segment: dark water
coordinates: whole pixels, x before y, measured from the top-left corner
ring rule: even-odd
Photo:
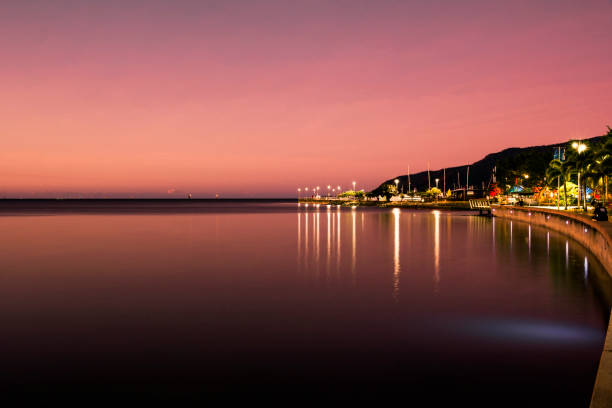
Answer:
[[[445,403],[491,406],[515,400],[525,407],[542,401],[559,406],[588,406],[602,348],[610,307],[605,289],[611,285],[601,267],[583,247],[554,232],[522,223],[450,213],[298,206],[294,203],[182,203],[97,206],[94,212],[85,205],[65,212],[52,208],[4,211],[0,216],[0,339],[0,382],[6,390],[83,393],[142,392],[187,394],[214,391],[278,394],[288,390],[308,395],[323,391],[346,397],[377,392],[381,398],[401,397],[407,402],[425,397],[431,407]]]

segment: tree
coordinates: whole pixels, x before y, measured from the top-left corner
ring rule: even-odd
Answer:
[[[338,197],[345,197],[349,198],[351,197],[361,199],[367,194],[362,190],[356,191],[350,190],[348,190],[338,194]]]
[[[573,170],[572,163],[566,162],[562,162],[557,159],[553,159],[549,164],[549,166],[546,171],[546,182],[548,186],[563,183],[565,200],[564,199],[565,210],[567,210],[567,184],[570,180]],[[560,191],[557,191],[558,197],[560,197]]]
[[[428,190],[427,190],[425,194],[429,197],[437,199],[441,194],[442,193],[441,190],[436,187],[433,187]]]
[[[598,185],[601,180],[603,186],[603,200],[604,206],[607,202],[608,190],[608,178],[612,173],[612,128],[608,127],[608,134],[604,136],[604,140],[595,151],[594,156],[594,162],[592,170],[594,178]]]
[[[385,197],[388,201],[389,200],[391,196],[397,195],[397,187],[393,184],[385,184],[382,188],[382,193],[381,195]]]
[[[572,167],[578,174],[579,180],[583,181],[579,183],[580,189],[579,197],[583,195],[584,197],[583,203],[585,211],[586,209],[586,187],[589,181],[592,181],[593,177],[593,167],[595,156],[593,150],[585,142],[579,141],[574,141],[570,142],[571,149],[568,149],[569,153],[567,155],[567,165]]]

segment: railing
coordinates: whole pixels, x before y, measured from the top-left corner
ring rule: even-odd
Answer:
[[[469,199],[470,208],[473,209],[478,209],[480,210],[485,209],[490,210],[491,208],[490,204],[487,200],[483,200],[471,199],[470,201]]]

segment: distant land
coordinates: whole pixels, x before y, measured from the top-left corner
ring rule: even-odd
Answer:
[[[489,154],[482,159],[473,163],[460,166],[450,167],[443,169],[430,170],[431,187],[436,187],[435,178],[439,179],[438,185],[441,190],[444,188],[453,190],[466,185],[467,171],[469,166],[469,185],[476,189],[487,188],[492,180],[492,170],[497,166],[496,173],[498,185],[514,184],[515,178],[528,173],[529,179],[523,180],[525,185],[536,185],[544,180],[546,169],[553,156],[555,149],[559,147],[565,147],[568,141],[555,144],[544,145],[521,148],[508,148],[498,152]],[[410,175],[410,188],[422,192],[428,190],[428,171],[422,171]],[[371,192],[377,194],[382,193],[382,187],[387,184],[394,184],[394,179],[399,179],[398,188],[400,192],[407,192],[408,182],[407,173],[390,178],[382,183]],[[597,136],[583,140],[591,144],[597,144],[604,136]],[[446,174],[446,182],[444,187],[444,170]]]

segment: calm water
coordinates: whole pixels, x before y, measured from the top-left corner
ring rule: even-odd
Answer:
[[[291,203],[216,203],[81,206],[65,212],[54,209],[7,210],[0,214],[0,285],[1,383],[12,390],[102,392],[135,390],[185,393],[202,391],[313,392],[324,391],[347,395],[372,391],[405,398],[427,397],[432,405],[444,400],[494,406],[496,400],[522,400],[525,407],[538,398],[566,406],[588,406],[610,311],[608,297],[597,288],[610,285],[602,268],[584,248],[561,235],[521,223],[455,213],[302,206]]]

